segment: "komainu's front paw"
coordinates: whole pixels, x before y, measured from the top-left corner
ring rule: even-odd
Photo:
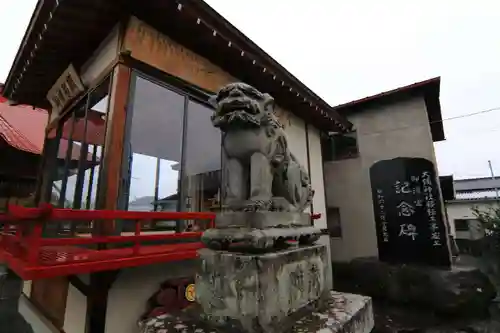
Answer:
[[[247,202],[245,206],[244,211],[251,212],[262,211],[266,211],[270,209],[271,205],[271,201],[269,200],[253,199],[252,201],[252,199],[248,201]]]

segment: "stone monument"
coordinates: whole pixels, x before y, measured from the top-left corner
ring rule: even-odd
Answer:
[[[246,332],[283,332],[291,329],[294,323],[290,318],[303,315],[329,301],[330,295],[326,282],[328,261],[327,246],[315,244],[322,232],[311,225],[311,216],[303,211],[310,203],[314,194],[307,171],[300,164],[289,148],[285,132],[274,113],[274,99],[268,94],[262,93],[247,84],[233,83],[224,87],[211,99],[216,111],[212,117],[213,125],[221,129],[223,158],[222,177],[223,202],[230,209],[216,217],[216,228],[205,231],[201,240],[208,248],[200,251],[202,266],[196,281],[197,299],[208,321],[215,325],[237,327]]]
[[[311,245],[319,238],[320,230],[310,226],[310,215],[302,212],[310,203],[314,194],[307,171],[302,167],[290,151],[285,133],[274,112],[274,100],[269,94],[263,94],[251,86],[241,83],[234,83],[223,88],[211,99],[216,110],[212,118],[213,125],[221,129],[223,161],[222,174],[222,187],[223,201],[230,211],[219,215],[216,222],[217,228],[207,230],[201,240],[212,250],[227,250],[236,247],[245,252],[268,251],[286,246],[287,241],[297,241],[302,245]]]
[[[224,87],[212,99],[215,110],[212,120],[214,126],[221,129],[223,158],[222,169],[222,195],[224,206],[228,208],[216,217],[216,228],[204,231],[202,242],[207,246],[199,252],[201,263],[196,279],[196,299],[199,305],[198,310],[189,310],[180,315],[166,315],[146,321],[142,332],[168,332],[180,329],[184,332],[238,332],[255,333],[312,332],[350,332],[369,333],[374,325],[370,298],[356,295],[331,292],[327,283],[329,271],[328,246],[315,244],[322,232],[311,225],[311,216],[303,211],[310,203],[314,194],[307,171],[300,164],[289,148],[284,130],[274,113],[274,99],[270,96],[244,83],[233,83]]]

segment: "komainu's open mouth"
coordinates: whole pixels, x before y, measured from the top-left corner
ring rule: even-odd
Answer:
[[[221,103],[222,105],[221,110],[221,114],[223,115],[235,112],[246,112],[251,114],[255,114],[255,111],[251,103],[247,102],[243,102],[238,100],[232,100],[234,101],[230,101]]]

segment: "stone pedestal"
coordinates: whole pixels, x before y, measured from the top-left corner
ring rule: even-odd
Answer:
[[[282,332],[294,324],[288,318],[310,304],[315,305],[328,296],[328,289],[326,285],[327,275],[327,248],[322,245],[313,245],[263,254],[248,254],[210,250],[206,249],[200,250],[201,268],[196,280],[196,288],[197,300],[204,312],[206,320],[212,324],[221,326],[232,325],[240,327],[246,332]]]
[[[374,326],[374,322],[372,302],[369,297],[351,294],[334,292],[333,291],[328,293],[322,308],[314,310],[312,307],[306,307],[303,316],[297,316],[289,319],[291,326],[282,329],[287,333],[370,333]],[[203,311],[196,305],[179,313],[164,314],[144,321],[141,325],[140,333],[159,333],[172,332],[195,333],[242,333],[241,329],[232,325],[227,325],[224,327],[214,327],[201,318],[200,313]]]
[[[226,212],[217,215],[216,222],[217,228],[252,228],[261,229],[286,226],[311,226],[311,219],[310,214],[295,212],[283,212],[261,211],[256,212]]]

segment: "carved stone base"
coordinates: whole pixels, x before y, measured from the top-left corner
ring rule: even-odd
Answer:
[[[329,294],[322,308],[318,310],[309,307],[303,308],[302,315],[298,312],[296,316],[288,316],[283,327],[283,332],[290,333],[370,333],[374,326],[374,319],[371,298],[353,294],[341,293],[332,291]],[[179,313],[164,314],[141,323],[141,333],[159,333],[172,332],[195,333],[241,333],[241,331],[236,325],[228,325],[215,327],[204,320],[199,306],[195,305]]]
[[[274,227],[293,226],[297,227],[300,226],[311,226],[311,219],[310,214],[294,212],[284,212],[262,211],[258,212],[225,212],[217,215],[216,220],[216,224],[217,228],[251,228],[262,229]]]
[[[217,228],[205,230],[200,240],[209,248],[215,250],[260,251],[283,249],[289,247],[288,241],[296,241],[300,245],[311,245],[315,243],[321,235],[321,230],[314,227],[275,227],[265,229],[243,228]]]
[[[197,300],[205,314],[205,319],[213,325],[235,325],[245,332],[253,333],[260,332],[282,332],[283,325],[287,318],[307,306],[319,302],[329,294],[326,285],[327,275],[327,247],[322,245],[315,245],[277,252],[256,255],[216,251],[205,249],[199,251],[201,262],[200,272],[196,279],[196,294]]]

